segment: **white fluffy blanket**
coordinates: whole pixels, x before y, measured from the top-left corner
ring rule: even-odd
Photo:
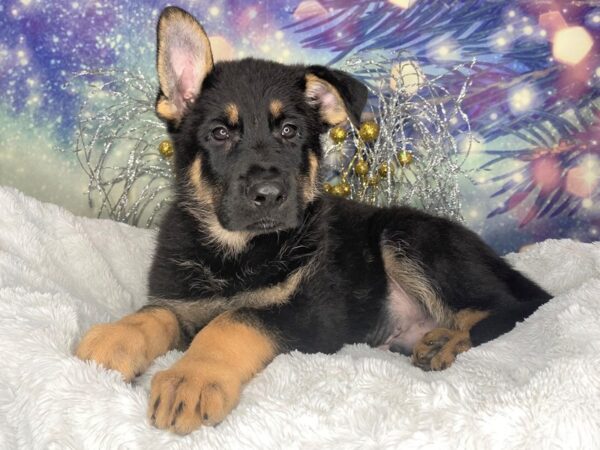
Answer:
[[[242,448],[527,448],[600,449],[600,244],[583,244],[567,240],[544,242],[521,254],[508,255],[508,260],[557,296],[507,335],[463,354],[449,370],[429,374],[411,366],[407,357],[359,345],[346,347],[336,355],[305,355],[297,352],[280,356],[247,386],[236,410],[220,425],[180,437],[151,427],[145,417],[150,377],[182,356],[174,351],[158,359],[148,373],[128,385],[117,374],[71,356],[80,337],[93,323],[114,320],[144,304],[146,273],[151,257],[154,233],[109,221],[75,217],[57,206],[41,203],[8,188],[0,188],[0,449],[27,448],[93,449]]]

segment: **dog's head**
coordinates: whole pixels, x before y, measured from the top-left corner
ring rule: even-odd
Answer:
[[[303,216],[303,211],[318,195],[319,162],[321,157],[320,135],[330,127],[350,120],[356,124],[367,99],[366,87],[344,72],[319,66],[290,66],[254,59],[214,63],[209,41],[201,25],[190,15],[179,8],[169,7],[164,10],[159,20],[157,65],[160,87],[156,105],[157,114],[167,123],[175,144],[175,160],[179,190],[191,195],[201,210],[210,212],[207,216],[214,232],[227,236],[233,233],[263,233],[296,227]]]

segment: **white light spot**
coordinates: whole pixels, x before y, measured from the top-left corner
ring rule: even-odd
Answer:
[[[532,88],[524,86],[516,89],[511,94],[509,98],[509,105],[513,113],[517,113],[526,111],[532,108],[534,105],[536,97],[535,93]]]

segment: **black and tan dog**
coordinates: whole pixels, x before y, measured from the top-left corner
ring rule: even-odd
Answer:
[[[186,349],[184,356],[168,370],[157,373],[152,381],[149,416],[154,425],[180,433],[221,422],[237,403],[244,384],[278,354],[294,349],[304,352],[335,352],[345,344],[364,343],[412,355],[413,364],[426,370],[441,370],[452,364],[457,354],[504,334],[551,297],[499,258],[473,233],[458,224],[408,208],[380,209],[321,194],[319,185],[320,135],[332,126],[350,120],[356,123],[367,98],[367,88],[345,73],[319,66],[289,66],[253,59],[214,64],[207,35],[193,17],[176,7],[166,8],[159,19],[157,61],[160,90],[156,105],[158,115],[166,122],[175,145],[176,199],[163,221],[149,282],[150,299],[143,309],[114,323],[96,325],[85,335],[76,354],[121,372],[128,381],[145,370],[155,358],[173,348]]]

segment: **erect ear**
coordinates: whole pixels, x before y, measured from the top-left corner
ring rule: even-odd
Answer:
[[[156,111],[158,116],[164,120],[175,124],[179,122],[198,95],[203,81],[213,67],[213,59],[209,40],[204,30],[194,17],[182,9],[175,7],[167,7],[162,12],[158,22],[157,33],[157,67],[160,89],[156,103]]]
[[[357,127],[360,122],[360,116],[368,97],[368,91],[365,85],[343,71],[329,69],[322,66],[311,66],[306,69],[306,93],[309,103],[318,106],[321,116],[326,123],[332,126],[337,125],[348,119]]]

